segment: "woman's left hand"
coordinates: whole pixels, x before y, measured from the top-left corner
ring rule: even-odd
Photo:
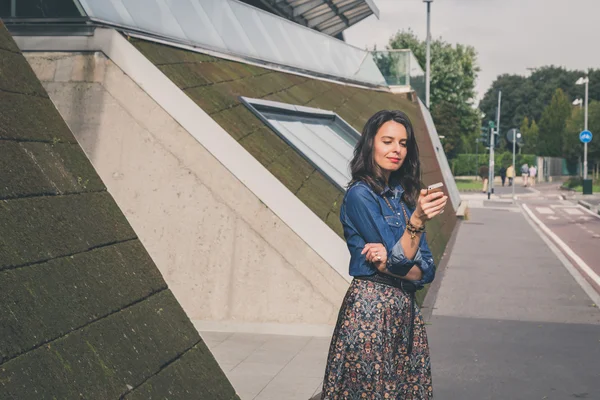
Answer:
[[[380,272],[384,272],[386,268],[387,258],[387,251],[384,246],[380,243],[367,243],[362,250],[361,254],[365,254],[366,261],[373,263]]]

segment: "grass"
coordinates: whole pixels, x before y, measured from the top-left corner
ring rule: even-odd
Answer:
[[[455,179],[456,183],[459,190],[460,191],[466,191],[481,190],[483,186],[483,182],[482,181],[478,181],[467,179]]]
[[[562,188],[565,189],[572,190],[578,193],[583,193],[582,181],[580,177],[574,177],[569,179],[563,183]],[[594,180],[592,185],[592,189],[593,193],[600,193],[600,180]]]
[[[595,193],[600,193],[600,184],[595,184],[595,182],[592,186],[592,192]],[[569,189],[576,191],[575,192],[583,193],[583,187],[580,185],[576,186]]]

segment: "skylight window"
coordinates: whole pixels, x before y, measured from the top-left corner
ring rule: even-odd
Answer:
[[[361,135],[335,113],[319,109],[255,99],[242,98],[245,104],[283,139],[307,159],[343,191],[351,179],[349,163],[353,155],[354,148]]]

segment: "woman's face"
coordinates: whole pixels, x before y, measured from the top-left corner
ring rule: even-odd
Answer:
[[[394,121],[388,121],[381,126],[374,139],[374,148],[373,153],[376,164],[381,168],[388,178],[391,173],[400,169],[407,155],[407,143],[408,137],[406,129],[403,125]]]

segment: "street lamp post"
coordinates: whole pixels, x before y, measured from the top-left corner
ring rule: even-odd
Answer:
[[[584,130],[588,131],[588,97],[589,81],[589,77],[582,78],[577,79],[576,84],[579,85],[585,84],[585,94],[584,123]],[[587,143],[584,143],[584,152],[583,175],[583,179],[586,180],[587,178],[587,171],[588,167],[587,156]]]
[[[583,99],[579,98],[576,98],[572,103],[572,105],[577,106],[581,109],[583,108],[583,103],[584,103]],[[581,164],[581,156],[579,156],[578,159],[578,165],[583,171],[583,168]],[[579,128],[582,129],[584,128]],[[581,172],[579,173],[581,174]],[[581,176],[583,175],[579,175]]]
[[[516,130],[517,129],[512,129],[512,134],[513,154],[513,158],[512,162],[513,174],[512,195],[512,200],[514,204],[515,202],[515,194],[516,172],[516,146],[517,140],[521,138],[521,133]]]
[[[431,9],[431,4],[434,0],[423,0],[427,5],[427,23],[426,46],[426,105],[428,109],[430,106],[430,91],[431,69],[430,63],[431,61],[431,56],[430,52],[431,42],[430,19]]]

